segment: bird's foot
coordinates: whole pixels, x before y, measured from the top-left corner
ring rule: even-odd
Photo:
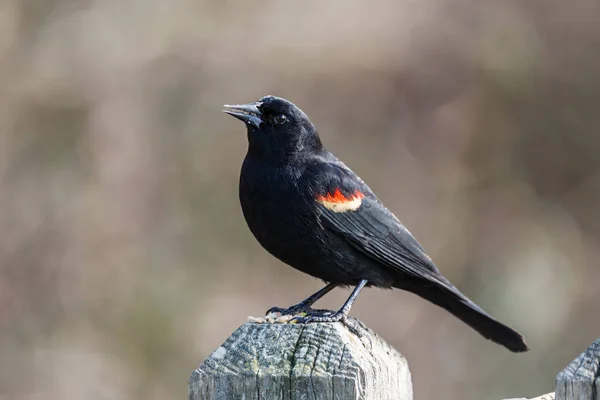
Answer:
[[[340,312],[334,312],[327,310],[312,310],[306,313],[307,314],[303,316],[297,315],[289,322],[294,323],[303,324],[319,322],[325,323],[332,322],[339,322],[344,320],[348,317],[344,313]]]
[[[266,315],[278,313],[282,315],[296,315],[304,312],[306,313],[310,311],[310,307],[302,303],[300,303],[295,305],[288,308],[272,307],[267,310],[265,314]]]
[[[289,323],[305,324],[312,323],[328,323],[339,322],[343,323],[350,332],[361,338],[365,335],[358,325],[349,321],[347,315],[341,311],[324,313],[320,312],[328,310],[313,310],[313,312],[308,313],[304,316],[296,316],[289,321]]]
[[[313,309],[308,305],[304,303],[300,303],[295,305],[288,308],[273,307],[266,311],[266,315],[274,313],[278,313],[281,315],[290,315],[294,316],[311,315],[317,315],[322,316],[328,314],[333,314],[334,311],[323,309]]]

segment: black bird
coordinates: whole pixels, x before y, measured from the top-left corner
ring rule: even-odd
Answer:
[[[239,185],[239,196],[244,216],[251,231],[258,241],[269,253],[292,267],[326,282],[326,286],[300,303],[287,309],[271,308],[291,316],[305,311],[307,316],[294,318],[298,323],[344,321],[354,301],[363,287],[398,288],[414,293],[447,310],[485,337],[515,352],[522,352],[529,349],[519,333],[497,321],[465,296],[443,276],[418,242],[394,215],[387,209],[366,184],[341,161],[325,149],[314,126],[305,113],[287,99],[267,95],[256,102],[243,105],[225,105],[225,112],[246,123],[249,146],[242,168]],[[313,311],[312,304],[338,286],[354,286],[353,292],[338,312]]]

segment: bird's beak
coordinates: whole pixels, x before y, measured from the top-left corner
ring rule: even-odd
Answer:
[[[259,129],[262,122],[261,118],[262,114],[258,107],[263,103],[259,102],[252,103],[241,105],[223,105],[230,110],[221,110],[224,112],[240,120],[249,125]]]

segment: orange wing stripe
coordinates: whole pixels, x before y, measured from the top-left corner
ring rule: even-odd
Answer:
[[[318,200],[325,202],[331,203],[340,204],[351,202],[357,199],[361,199],[365,197],[363,193],[357,190],[352,194],[350,198],[345,197],[342,193],[337,187],[333,194],[329,193],[325,196],[319,195]]]

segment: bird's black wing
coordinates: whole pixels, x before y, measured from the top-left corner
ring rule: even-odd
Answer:
[[[446,286],[453,287],[439,272],[431,259],[413,236],[389,210],[381,203],[364,182],[344,165],[328,163],[320,166],[321,175],[316,198],[321,215],[321,222],[327,228],[341,235],[357,249],[378,262],[402,274],[435,282]]]
[[[330,156],[315,169],[319,171],[313,176],[315,185],[313,189],[322,225],[327,229],[341,236],[356,249],[382,265],[396,272],[401,286],[396,286],[410,291],[445,309],[469,325],[485,337],[502,345],[515,352],[527,351],[528,347],[520,334],[492,317],[465,296],[446,279],[440,273],[419,243],[391,212],[381,203],[364,182],[343,164]]]

